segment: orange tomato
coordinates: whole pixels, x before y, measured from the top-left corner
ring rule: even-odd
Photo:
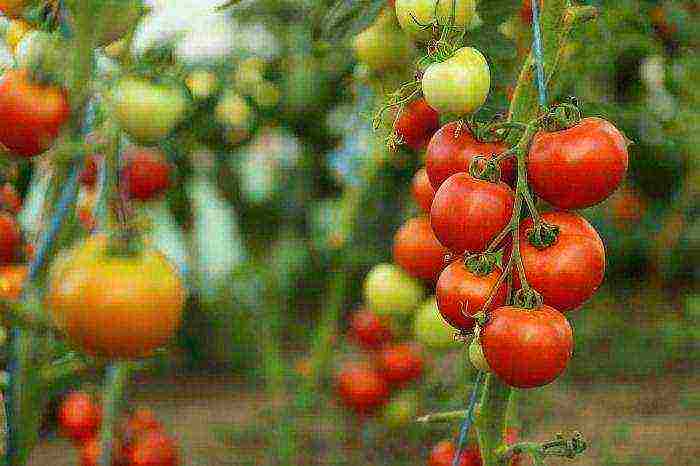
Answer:
[[[5,299],[16,300],[20,297],[23,287],[23,286],[28,274],[28,267],[23,264],[14,264],[0,267],[0,297]]]

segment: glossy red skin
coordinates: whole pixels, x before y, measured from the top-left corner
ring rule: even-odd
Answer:
[[[410,275],[414,277],[429,281],[435,281],[446,264],[446,258],[449,252],[436,238],[431,227],[430,219],[426,216],[411,218],[398,230],[394,237],[393,252],[394,261]]]
[[[389,324],[388,319],[383,316],[380,316],[367,309],[359,309],[352,317],[350,326],[351,334],[361,347],[368,350],[375,350],[380,348],[381,346],[390,342],[392,338],[392,333]]]
[[[525,219],[520,225],[520,252],[528,282],[534,289],[541,293],[545,304],[564,312],[576,309],[592,296],[603,281],[605,270],[605,250],[601,238],[593,227],[581,216],[572,212],[554,211],[541,214],[546,223],[559,226],[560,233],[555,243],[546,249],[540,250],[530,244],[526,233],[533,225],[532,218]],[[516,287],[519,287],[519,281],[514,273]]]
[[[467,331],[473,331],[475,324],[474,319],[463,315],[462,311],[468,315],[473,315],[481,311],[490,293],[502,272],[501,268],[496,265],[490,274],[483,276],[472,274],[460,259],[449,264],[440,275],[436,287],[436,298],[441,315],[446,322],[457,329]],[[502,283],[488,310],[492,310],[505,305],[507,294],[507,285]]]
[[[612,194],[620,184],[624,177],[628,168],[628,160],[627,141],[623,134],[608,121],[598,118],[585,118],[577,125],[568,129],[551,133],[541,132],[535,135],[528,156],[528,179],[531,187],[537,195],[557,208],[569,210],[586,208],[599,203]]]
[[[443,440],[436,444],[431,450],[427,463],[428,466],[453,466],[453,461],[456,454],[456,448],[452,441],[448,440]],[[480,466],[482,462],[479,450],[477,446],[474,445],[464,448],[460,456],[459,466]]]
[[[417,171],[413,178],[411,185],[411,189],[413,197],[416,202],[425,213],[430,214],[430,211],[435,194],[435,191],[428,178],[426,168],[422,168]]]
[[[483,252],[489,244],[503,229],[511,219],[514,205],[514,194],[510,187],[502,182],[496,183],[480,180],[476,180],[466,173],[459,173],[452,176],[442,184],[436,193],[431,210],[431,226],[439,242],[456,254],[462,254],[466,251],[473,253]]]
[[[439,189],[443,182],[456,173],[468,173],[470,165],[475,155],[490,157],[494,154],[499,154],[505,151],[507,147],[501,143],[480,142],[475,139],[467,127],[463,124],[460,130],[458,122],[452,122],[445,125],[436,132],[429,142],[426,152],[426,169],[430,182],[435,190]],[[514,158],[510,158],[501,162],[501,181],[513,186],[516,178],[516,167]]]
[[[164,193],[170,187],[170,166],[160,153],[153,150],[142,148],[133,148],[124,154],[125,164],[121,172],[121,180],[124,184],[130,198],[145,201],[153,199]]]
[[[84,392],[71,392],[63,401],[59,407],[58,414],[59,425],[62,435],[70,439],[76,443],[81,444],[95,437],[100,427],[102,417],[101,406],[96,402],[92,396]]]
[[[151,430],[144,433],[137,438],[132,449],[129,453],[128,457],[130,462],[129,466],[177,466],[179,459],[177,446],[174,440],[163,432],[156,430]]]
[[[22,207],[22,200],[18,193],[12,184],[6,182],[0,189],[0,208],[9,212],[15,215],[19,213]]]
[[[394,344],[396,345],[387,346],[378,354],[377,363],[379,371],[390,386],[395,387],[402,387],[409,383],[417,380],[422,376],[424,367],[424,360],[419,347],[413,344]]]
[[[98,155],[91,155],[86,158],[85,163],[85,167],[79,176],[79,180],[81,184],[87,187],[93,188],[96,184],[98,172]]]
[[[438,112],[428,105],[424,98],[420,98],[409,103],[404,109],[398,119],[394,128],[394,132],[401,137],[402,142],[413,150],[418,151],[424,149],[431,138],[440,126],[439,116]]]
[[[337,386],[337,391],[344,405],[359,415],[369,415],[374,414],[377,410],[388,402],[390,393],[387,383],[376,370],[365,364],[357,363],[348,363],[342,369],[338,375],[336,380]]]
[[[15,261],[19,256],[21,252],[22,240],[20,229],[16,220],[13,216],[6,212],[0,212],[0,261],[5,263]]]
[[[33,157],[47,150],[58,136],[61,128],[68,119],[70,114],[69,102],[64,91],[56,87],[38,84],[29,81],[26,70],[13,70],[5,73],[0,83],[0,143],[15,154],[24,157]]]
[[[481,329],[480,340],[485,358],[494,373],[508,385],[519,388],[532,388],[547,385],[557,378],[565,369],[571,357],[573,349],[573,333],[570,325],[562,313],[551,307],[544,305],[538,309],[530,310],[509,306],[498,308],[490,314],[488,323]]]

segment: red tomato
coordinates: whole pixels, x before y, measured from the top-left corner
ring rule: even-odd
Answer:
[[[401,113],[394,127],[394,132],[401,138],[402,142],[412,149],[418,151],[424,149],[430,139],[440,126],[439,115],[433,108],[428,105],[425,99],[421,98],[408,104]]]
[[[490,274],[482,276],[471,273],[461,259],[453,262],[441,273],[436,286],[436,296],[439,310],[444,320],[457,329],[467,331],[473,331],[475,324],[474,319],[463,314],[472,315],[480,312],[503,270],[496,265]],[[488,309],[492,310],[502,306],[506,303],[507,287],[503,282]]]
[[[430,214],[430,211],[433,199],[435,195],[435,191],[428,178],[426,168],[422,168],[417,171],[412,181],[412,194],[416,202],[426,214]]]
[[[19,226],[14,217],[5,212],[0,212],[0,262],[6,263],[15,261],[20,253],[22,242],[22,238]]]
[[[602,241],[594,228],[582,216],[569,212],[555,211],[542,214],[543,220],[548,224],[559,226],[559,236],[554,244],[542,250],[535,248],[528,240],[526,231],[534,226],[531,218],[525,219],[520,225],[520,251],[528,283],[543,296],[544,303],[564,312],[577,308],[592,296],[603,280],[605,269],[605,251]],[[517,272],[514,276],[516,286],[520,286]]]
[[[70,115],[70,109],[68,100],[64,90],[55,86],[48,86],[30,81],[27,71],[21,70],[14,70],[6,72],[0,83],[0,143],[12,152],[23,157],[30,157],[40,154],[49,148],[57,137],[63,124],[67,121]]]
[[[514,193],[504,182],[494,183],[481,180],[476,180],[466,173],[459,173],[452,176],[442,184],[436,193],[431,210],[431,224],[438,241],[455,253],[461,254],[467,251],[471,253],[483,252],[489,244],[506,226],[511,219],[514,203]]]
[[[85,167],[79,176],[79,180],[81,184],[87,187],[93,188],[96,184],[98,172],[98,160],[101,156],[94,154],[87,157],[85,161]]]
[[[384,348],[378,355],[377,362],[379,370],[386,381],[392,386],[399,387],[407,384],[420,378],[423,374],[424,362],[422,354],[418,346],[411,344],[395,344]]]
[[[563,209],[580,209],[592,206],[602,201],[615,191],[624,177],[628,167],[627,141],[624,135],[608,121],[598,118],[585,118],[578,124],[568,129],[555,132],[541,132],[535,135],[528,156],[528,180],[535,193],[553,206]]]
[[[350,327],[351,333],[355,340],[364,348],[368,350],[374,350],[391,341],[392,337],[392,333],[389,324],[389,320],[384,316],[380,316],[367,309],[359,309],[352,317]]]
[[[15,215],[19,213],[22,207],[22,200],[13,185],[9,183],[5,183],[0,189],[0,208],[9,212]]]
[[[427,174],[434,189],[438,189],[446,179],[457,173],[468,173],[470,164],[476,155],[481,155],[487,157],[504,152],[508,148],[502,143],[478,142],[464,124],[460,130],[458,122],[452,122],[445,125],[431,138],[426,151],[426,166]],[[508,184],[513,185],[516,178],[516,170],[515,159],[511,158],[501,162],[501,180]]]
[[[166,191],[170,184],[170,166],[161,154],[154,150],[143,148],[132,148],[124,153],[125,164],[121,172],[121,179],[127,188],[130,199],[137,199],[143,201],[150,200],[160,195]]]
[[[482,329],[479,337],[485,358],[493,372],[506,383],[516,388],[533,388],[548,384],[558,377],[565,369],[571,357],[573,348],[573,333],[569,323],[562,313],[551,307],[544,305],[536,309],[530,310],[511,306],[501,307],[491,313],[489,321]]]
[[[94,437],[86,442],[81,448],[80,455],[81,466],[98,466],[101,453],[100,439],[98,437]],[[115,466],[119,466],[123,465],[123,455],[119,444],[113,444],[112,465]]]
[[[429,466],[453,466],[454,458],[456,454],[456,448],[452,441],[448,440],[443,440],[435,445],[432,449],[427,464]],[[464,448],[460,456],[459,466],[480,466],[482,463],[481,456],[478,447],[474,445]]]
[[[161,431],[155,430],[151,430],[144,433],[137,438],[129,455],[130,466],[176,466],[179,460],[178,456],[177,446],[174,440]]]
[[[84,392],[73,392],[66,396],[59,408],[58,415],[59,424],[62,435],[74,441],[75,443],[82,444],[95,437],[99,429],[102,417],[101,406],[96,402],[92,396]]]
[[[344,405],[361,415],[366,415],[375,413],[379,408],[387,403],[389,399],[389,388],[385,380],[381,377],[377,371],[373,369],[368,365],[360,363],[348,363],[341,370],[337,376],[337,391]]]
[[[446,264],[445,259],[449,252],[446,248],[442,246],[435,236],[431,227],[430,220],[426,215],[408,220],[397,232],[394,237],[393,252],[394,261],[411,275],[415,277],[430,281],[435,281]]]

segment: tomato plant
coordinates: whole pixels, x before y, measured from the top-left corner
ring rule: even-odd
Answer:
[[[83,444],[95,437],[99,429],[102,417],[102,408],[90,394],[83,392],[71,392],[65,397],[60,406],[58,412],[59,423],[62,435],[70,439],[77,444]]]
[[[429,281],[435,281],[445,265],[448,250],[442,246],[435,236],[431,227],[429,218],[425,216],[411,218],[398,230],[394,237],[393,253],[394,261],[412,276]]]

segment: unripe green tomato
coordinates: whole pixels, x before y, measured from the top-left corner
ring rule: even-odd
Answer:
[[[483,354],[483,350],[477,338],[474,338],[471,343],[468,350],[469,359],[472,365],[477,369],[486,372],[490,372],[491,369]]]
[[[407,315],[417,308],[424,295],[424,289],[418,281],[407,274],[400,268],[392,264],[377,264],[365,277],[364,288],[366,303],[369,309],[378,314],[387,315]]]
[[[183,120],[190,105],[190,101],[184,88],[177,85],[159,84],[135,77],[127,77],[118,82],[112,93],[112,99],[114,106],[114,113],[121,127],[134,139],[139,143],[146,145],[152,145],[167,137],[172,130]]]
[[[236,144],[247,138],[251,131],[253,120],[253,113],[246,100],[239,95],[234,91],[229,89],[224,92],[214,110],[215,117],[218,122],[225,127],[227,140],[232,144]]]
[[[456,51],[454,56],[441,63],[434,63],[427,68],[422,79],[422,90],[427,103],[441,114],[466,115],[472,113],[484,103],[489,93],[490,85],[490,72],[487,60],[478,50],[470,47],[464,47]]]
[[[376,22],[353,38],[353,48],[358,61],[366,65],[374,72],[380,72],[389,69],[401,68],[410,65],[415,54],[415,48],[409,38],[402,32],[391,24],[387,25]]]
[[[451,17],[454,3],[454,26],[461,29],[468,28],[476,14],[476,0],[396,0],[395,6],[397,18],[402,29],[417,41],[426,41],[431,38],[433,31],[431,27],[425,28],[420,25],[434,24],[447,25]]]
[[[439,349],[447,349],[459,347],[459,343],[454,338],[455,329],[445,322],[440,314],[435,297],[430,297],[418,310],[415,317],[414,326],[415,337],[417,341],[430,348]]]
[[[415,421],[418,412],[419,402],[419,398],[418,393],[414,390],[405,390],[400,392],[394,397],[389,402],[385,407],[381,418],[384,425],[394,429],[403,427]]]
[[[185,82],[192,95],[195,99],[206,99],[212,95],[215,91],[217,89],[218,81],[217,75],[210,71],[201,69],[192,71],[187,77]]]

